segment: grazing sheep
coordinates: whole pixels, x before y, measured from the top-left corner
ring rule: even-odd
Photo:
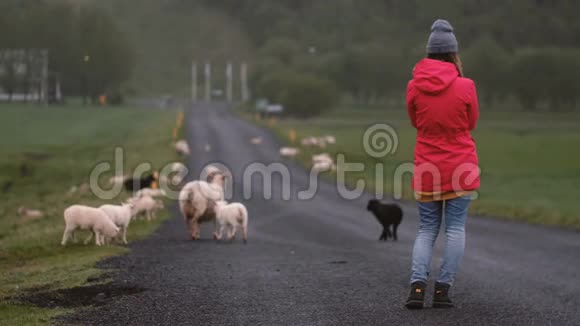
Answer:
[[[19,207],[18,212],[19,216],[25,219],[30,220],[35,220],[44,217],[44,213],[42,211],[34,209],[30,209],[25,207]]]
[[[322,154],[312,156],[313,167],[312,168],[313,170],[321,172],[326,171],[334,171],[336,170],[336,166],[333,159],[330,155],[326,153],[322,153]]]
[[[109,185],[113,186],[114,185],[123,184],[127,178],[127,176],[123,175],[114,176],[109,179]]]
[[[313,155],[312,157],[312,161],[313,163],[330,162],[334,162],[332,157],[329,154],[325,153],[321,153],[323,154]]]
[[[247,241],[248,213],[246,207],[240,203],[228,203],[224,201],[217,201],[215,207],[216,221],[219,226],[219,232],[213,234],[216,240],[221,240],[224,231],[228,227],[227,237],[230,241],[234,239],[239,226],[242,230],[244,244]]]
[[[318,162],[313,164],[312,170],[320,172],[331,171],[336,171],[336,165],[332,162],[325,161],[323,162]]]
[[[177,141],[174,145],[176,152],[180,155],[187,156],[191,154],[191,151],[187,141],[186,141],[182,139],[182,140]]]
[[[207,181],[194,181],[189,183],[184,186],[179,195],[179,202],[180,210],[185,220],[192,239],[197,241],[200,237],[200,224],[206,222],[215,221],[215,203],[224,199],[225,176],[224,173],[214,168],[207,176]]]
[[[379,222],[383,226],[383,230],[380,236],[379,241],[387,241],[389,237],[393,237],[394,241],[397,241],[397,229],[402,220],[403,216],[403,212],[399,205],[395,204],[387,204],[381,203],[379,200],[373,199],[368,201],[367,210],[372,212]],[[393,232],[391,235],[390,229],[390,225],[393,225]]]
[[[299,149],[291,147],[284,147],[280,148],[280,155],[283,157],[287,157],[291,158],[294,157],[300,153]]]
[[[324,138],[326,142],[326,143],[331,144],[331,145],[336,144],[336,140],[335,136],[328,135],[324,137]]]
[[[146,188],[151,188],[154,183],[159,179],[159,174],[156,170],[154,173],[140,178],[139,179],[129,178],[126,179],[123,184],[126,190],[129,191],[137,191]]]
[[[174,172],[182,173],[184,174],[188,172],[187,168],[183,163],[179,162],[175,162],[171,164],[171,171]]]
[[[117,205],[103,205],[98,208],[105,212],[113,223],[120,229],[119,236],[122,236],[122,240],[124,244],[128,243],[126,238],[127,230],[132,218],[136,212],[134,203],[127,203],[119,206]],[[92,239],[92,234],[86,241],[85,239],[85,244]]]
[[[319,139],[315,137],[309,136],[311,137],[306,137],[302,139],[301,140],[301,144],[306,147],[317,146],[319,145]]]
[[[156,198],[154,197],[159,197],[166,196],[166,192],[162,189],[157,189],[146,188],[139,190],[135,195],[135,197],[142,197],[146,196]]]
[[[67,208],[64,212],[65,228],[62,240],[61,245],[65,246],[69,238],[74,237],[74,231],[78,229],[87,229],[92,231],[95,235],[96,245],[99,246],[105,244],[105,238],[114,238],[118,235],[119,229],[110,219],[106,213],[99,209],[86,206],[74,205]]]
[[[250,142],[251,144],[256,145],[262,144],[263,141],[261,137],[255,137],[250,140]]]
[[[174,173],[170,180],[173,185],[178,185],[182,183],[188,172],[187,168],[184,164],[179,162],[176,162],[171,164],[171,172]]]
[[[156,218],[156,211],[164,208],[163,202],[157,201],[153,198],[149,196],[144,196],[142,197],[136,197],[128,199],[128,203],[134,205],[134,216],[136,217],[142,214],[146,215],[148,221],[151,221],[152,218]]]
[[[69,190],[68,194],[71,195],[78,192],[81,195],[86,193],[90,191],[90,187],[89,184],[85,183],[82,184],[78,186],[74,185],[69,189]]]

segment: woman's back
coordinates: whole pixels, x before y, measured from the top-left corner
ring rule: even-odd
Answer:
[[[468,183],[461,181],[453,183],[458,172],[476,172],[478,162],[475,144],[469,132],[474,129],[478,118],[478,101],[474,83],[471,79],[460,77],[457,67],[452,63],[426,58],[418,63],[413,72],[413,79],[409,82],[407,90],[407,106],[412,125],[417,129],[417,143],[415,149],[415,177],[413,181],[413,186],[416,191],[429,192],[464,191],[479,188],[479,178]],[[423,175],[420,168],[427,163],[436,167],[439,174],[439,181],[431,175]],[[469,171],[463,171],[467,166]],[[432,174],[432,168],[427,170]]]

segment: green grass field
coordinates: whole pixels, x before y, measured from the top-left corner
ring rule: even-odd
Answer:
[[[484,215],[544,224],[580,228],[580,214],[577,203],[580,181],[580,153],[577,149],[580,144],[580,114],[573,113],[563,114],[508,112],[490,113],[483,111],[474,137],[476,141],[482,170],[482,185],[479,191],[479,199],[473,203],[471,212],[478,215]],[[289,130],[294,128],[299,138],[306,136],[336,135],[337,144],[326,149],[330,154],[344,153],[348,162],[366,163],[366,172],[347,174],[347,181],[352,182],[358,179],[365,179],[369,190],[374,190],[374,163],[381,163],[385,165],[384,193],[393,193],[393,170],[402,163],[412,162],[415,137],[415,130],[411,127],[404,110],[348,108],[336,110],[317,118],[305,121],[288,119],[273,123],[259,122],[273,128],[280,138],[289,143]],[[376,123],[387,123],[396,129],[399,140],[399,147],[396,153],[378,161],[367,155],[363,149],[362,140],[365,129]],[[413,199],[409,177],[403,179],[404,198]],[[298,159],[309,166],[311,154],[322,151],[303,150]]]
[[[61,309],[49,310],[20,305],[8,298],[36,288],[46,290],[71,287],[83,284],[88,276],[94,276],[102,272],[95,268],[95,263],[103,258],[128,252],[125,247],[113,245],[102,247],[92,245],[73,244],[64,248],[60,244],[64,225],[62,213],[64,208],[72,204],[100,205],[108,202],[99,199],[91,193],[81,194],[67,194],[71,186],[87,182],[91,170],[98,162],[107,161],[112,162],[115,146],[121,146],[126,150],[125,161],[126,171],[142,162],[150,162],[155,168],[178,159],[171,146],[172,129],[175,125],[176,112],[165,112],[124,108],[63,107],[0,106],[0,187],[12,182],[11,189],[3,193],[0,207],[0,320],[7,325],[47,324],[51,317],[67,312]],[[136,221],[129,227],[128,238],[130,242],[143,237],[155,230],[167,214],[163,213],[160,218],[152,222]],[[23,206],[43,210],[46,215],[42,220],[25,222],[16,214],[19,206]],[[21,176],[21,164],[27,164],[28,176]],[[128,195],[124,194],[112,203],[119,203]],[[84,239],[86,231],[79,238]]]

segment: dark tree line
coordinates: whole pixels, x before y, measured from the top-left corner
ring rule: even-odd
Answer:
[[[516,98],[524,109],[568,110],[574,108],[580,94],[580,84],[574,80],[580,73],[580,23],[575,13],[580,12],[580,2],[572,0],[514,0],[510,1],[458,0],[425,1],[413,0],[344,0],[326,1],[270,0],[227,0],[217,1],[205,0],[205,4],[224,11],[242,23],[259,51],[254,79],[260,95],[260,80],[271,77],[272,71],[293,69],[297,72],[315,76],[332,81],[339,90],[362,102],[369,102],[401,95],[410,76],[414,63],[425,55],[425,45],[431,24],[435,18],[447,18],[455,27],[466,74],[477,81],[483,102],[490,104],[510,98]]]
[[[47,49],[49,53],[49,72],[61,81],[62,90],[65,95],[87,95],[94,98],[101,94],[118,92],[131,73],[133,62],[132,48],[130,47],[108,12],[83,2],[68,1],[28,0],[5,0],[0,3],[0,49]],[[2,88],[6,89],[12,87],[3,83]]]

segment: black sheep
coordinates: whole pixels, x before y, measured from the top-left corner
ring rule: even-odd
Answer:
[[[126,179],[123,184],[126,190],[131,192],[138,191],[145,188],[151,188],[151,187],[155,181],[156,182],[158,178],[158,173],[154,171],[154,174],[150,175],[144,176],[138,179],[130,178]]]
[[[395,204],[387,204],[381,203],[379,200],[373,199],[368,201],[367,210],[372,212],[383,227],[383,230],[380,236],[379,241],[386,241],[392,236],[395,241],[397,241],[397,229],[402,220],[403,216],[403,212],[399,205]],[[393,225],[393,233],[391,234],[390,229],[390,225]]]

